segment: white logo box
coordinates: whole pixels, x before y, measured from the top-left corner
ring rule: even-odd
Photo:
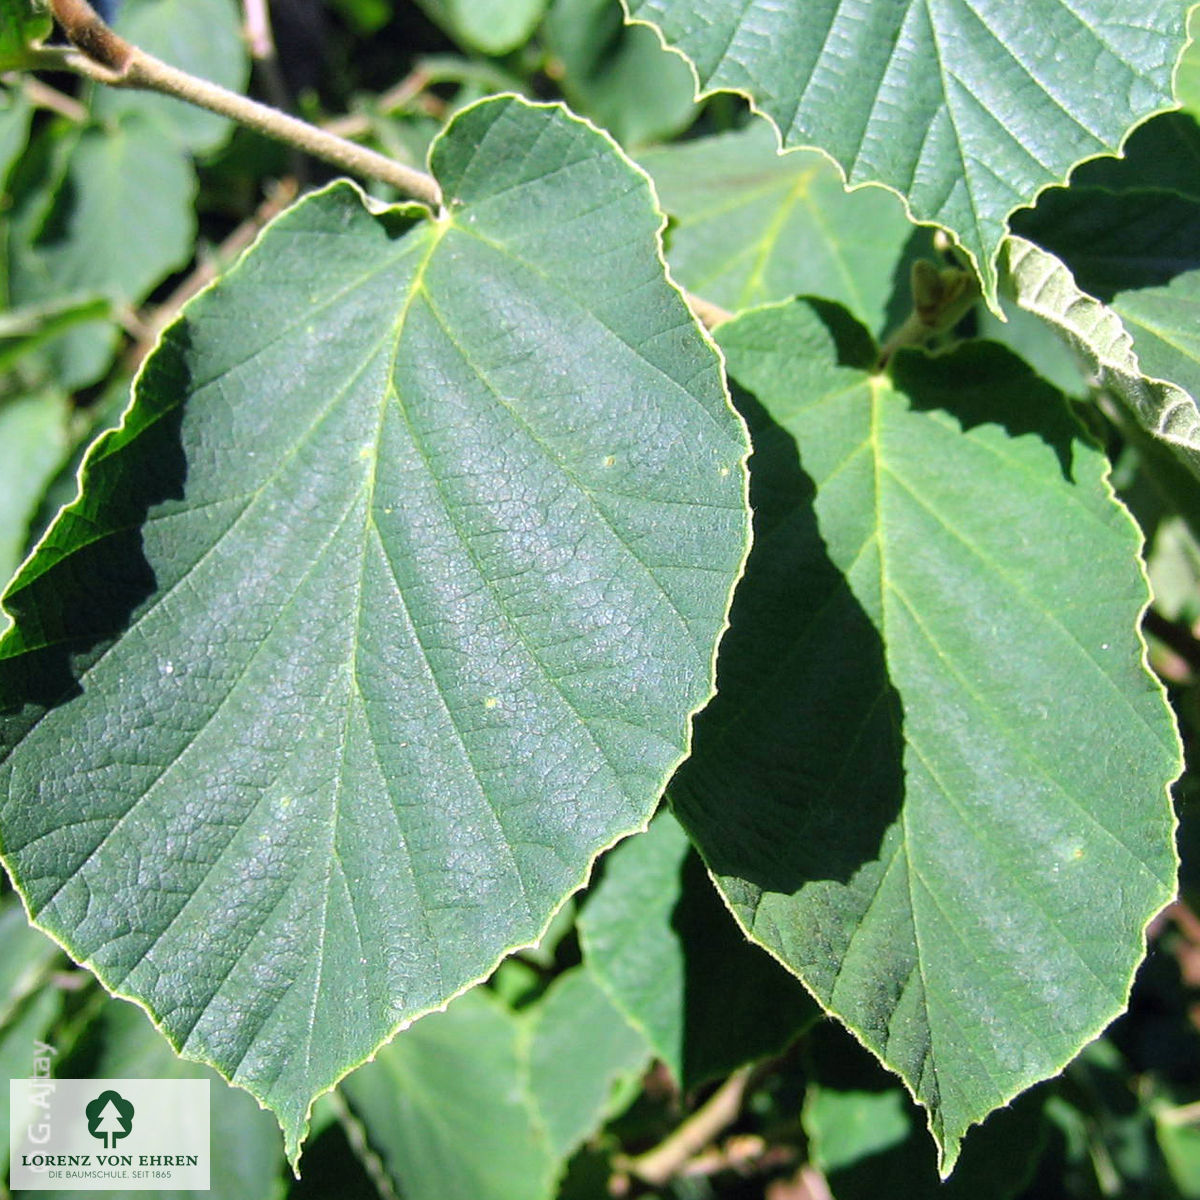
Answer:
[[[10,1080],[10,1187],[14,1190],[209,1190],[210,1182],[209,1080],[202,1079],[93,1079],[27,1078]]]

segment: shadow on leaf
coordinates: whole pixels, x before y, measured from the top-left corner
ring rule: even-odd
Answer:
[[[173,327],[164,343],[176,351],[158,354],[146,370],[154,385],[139,389],[142,399],[120,428],[106,433],[91,450],[86,461],[87,490],[60,513],[34,557],[15,577],[2,602],[15,623],[0,642],[0,763],[47,709],[80,694],[79,679],[117,638],[156,589],[156,576],[143,551],[142,527],[152,506],[183,496],[187,465],[180,437],[184,408],[177,400],[188,393],[187,362],[188,329],[185,322]],[[136,456],[116,452],[137,442]]]
[[[734,400],[749,426],[754,449],[750,465],[755,544],[736,594],[718,661],[718,694],[696,721],[693,751],[670,789],[675,812],[696,843],[708,849],[708,866],[719,876],[732,876],[767,891],[791,895],[815,880],[849,881],[863,865],[878,858],[883,837],[898,818],[904,794],[901,699],[888,678],[881,637],[825,549],[814,508],[815,485],[803,467],[796,442],[749,393],[735,387]]]

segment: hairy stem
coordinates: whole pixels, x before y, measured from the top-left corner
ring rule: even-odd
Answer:
[[[49,0],[51,11],[75,49],[48,47],[36,52],[34,65],[57,70],[68,70],[111,86],[153,91],[169,95],[230,118],[247,127],[361,177],[379,180],[436,209],[443,203],[440,188],[432,176],[350,141],[327,128],[316,126],[172,66],[126,41],[107,26],[86,0]],[[710,330],[730,317],[727,311],[685,291],[684,296],[696,317]],[[246,13],[259,16],[247,24],[252,36],[269,39],[269,26],[265,25],[265,6],[247,4]]]
[[[360,176],[379,180],[436,209],[441,204],[440,188],[431,176],[265,105],[171,66],[132,45],[108,28],[86,0],[50,0],[51,10],[77,52],[44,51],[40,58],[43,65],[68,69],[112,86],[154,91],[170,95],[238,121],[243,125]]]

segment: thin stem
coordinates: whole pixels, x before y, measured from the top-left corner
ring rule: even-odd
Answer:
[[[435,209],[441,205],[441,190],[431,176],[258,102],[173,67],[123,40],[105,25],[85,0],[51,0],[51,9],[78,51],[38,54],[41,65],[58,65],[112,86],[154,91],[170,95],[230,118],[251,129],[295,147],[354,174],[380,180]]]
[[[651,1186],[660,1186],[681,1172],[687,1162],[738,1118],[753,1068],[746,1066],[733,1073],[706,1102],[657,1147],[635,1158],[624,1160],[619,1166]]]
[[[834,1200],[828,1182],[823,1174],[815,1167],[810,1164],[805,1164],[799,1171],[796,1182],[799,1190],[797,1200]]]
[[[1163,644],[1187,664],[1193,673],[1200,673],[1200,644],[1189,627],[1182,623],[1172,621],[1153,608],[1149,608],[1146,612],[1144,619],[1145,630]]]
[[[1178,1107],[1166,1107],[1158,1110],[1155,1115],[1160,1122],[1173,1126],[1195,1125],[1200,1124],[1200,1102],[1192,1102]]]
[[[441,190],[431,176],[267,106],[190,75],[139,51],[131,61],[119,85],[163,92],[232,118],[249,128],[287,143],[355,174],[377,179],[435,208],[441,205]]]
[[[379,1193],[386,1200],[399,1200],[391,1178],[380,1155],[371,1148],[364,1125],[354,1114],[341,1091],[336,1088],[327,1094],[329,1098],[326,1102],[331,1106],[352,1150]]]
[[[379,95],[371,106],[372,111],[382,114],[389,114],[406,108],[416,102],[427,115],[440,119],[445,115],[446,103],[424,90],[431,81],[430,75],[422,65],[418,64],[413,71],[398,83]],[[372,118],[367,112],[355,112],[323,122],[322,127],[329,132],[348,138],[364,137],[372,131]]]
[[[280,111],[291,112],[293,107],[290,94],[277,53],[267,0],[243,0],[243,35],[269,103]],[[288,146],[288,173],[300,181],[307,177],[305,158],[295,146]]]
[[[707,329],[712,330],[732,317],[731,313],[717,305],[689,292],[684,291],[684,298],[694,314]]]
[[[71,71],[111,86],[154,91],[172,96],[232,119],[249,128],[330,163],[353,174],[382,181],[437,210],[442,204],[441,190],[433,177],[338,135],[174,67],[124,40],[106,25],[86,0],[50,0],[50,8],[75,48],[46,47],[34,52],[35,66]],[[247,35],[256,53],[267,49],[274,55],[264,0],[246,0]],[[684,297],[699,320],[710,329],[731,318],[729,311],[687,292]],[[393,103],[401,101],[425,83],[416,73],[387,98]]]
[[[51,12],[70,40],[89,59],[115,73],[119,73],[125,68],[133,48],[106,25],[87,0],[50,0]]]
[[[251,55],[257,62],[275,58],[275,48],[267,0],[243,0],[244,26],[245,37]]]
[[[22,89],[29,101],[36,106],[57,113],[78,125],[88,121],[88,109],[72,97],[67,95],[31,76],[26,76],[22,82]]]

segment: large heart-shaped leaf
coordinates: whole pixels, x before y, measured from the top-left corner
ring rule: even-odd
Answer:
[[[817,146],[839,162],[850,184],[882,183],[904,195],[914,218],[949,228],[979,265],[987,298],[995,301],[995,258],[1010,214],[1085,158],[1116,151],[1130,127],[1153,113],[1173,106],[1172,72],[1185,44],[1186,6],[1175,0],[1139,0],[1134,20],[1127,4],[1104,0],[839,0],[715,0],[698,6],[689,0],[624,0],[631,17],[651,24],[694,65],[702,93],[731,89],[745,94],[780,128],[783,147]]]
[[[185,1055],[208,1061],[275,1109],[295,1157],[310,1100],[401,1027],[482,977],[513,947],[534,942],[603,848],[643,825],[689,744],[689,715],[711,695],[715,645],[747,544],[742,428],[725,395],[718,357],[665,275],[649,182],[604,135],[560,109],[502,96],[459,113],[432,151],[446,206],[434,219],[418,207],[372,211],[352,185],[339,182],[281,216],[237,269],[194,303],[147,362],[122,427],[98,443],[84,468],[84,486],[4,598],[15,622],[0,645],[0,702],[12,711],[0,728],[0,829],[4,857],[35,918],[114,989],[141,1002]]]
[[[1106,483],[1106,457],[1084,439],[1056,392],[1000,346],[976,343],[935,359],[910,350],[896,356],[891,377],[874,373],[875,346],[839,309],[799,303],[745,315],[720,327],[720,340],[752,426],[751,486],[757,537],[721,651],[718,696],[697,722],[695,750],[670,791],[676,810],[748,933],[800,976],[819,1000],[905,1081],[926,1108],[948,1172],[966,1128],[1066,1062],[1123,1008],[1148,921],[1174,892],[1173,820],[1166,788],[1181,767],[1177,734],[1160,686],[1147,671],[1137,621],[1149,595],[1138,560],[1139,532]]]

